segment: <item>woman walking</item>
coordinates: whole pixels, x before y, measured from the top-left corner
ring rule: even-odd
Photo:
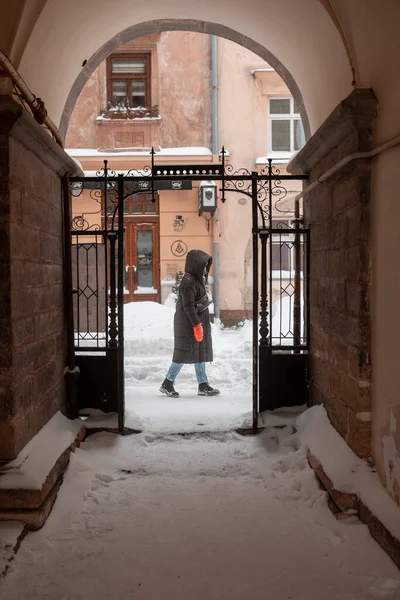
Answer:
[[[194,364],[195,371],[198,383],[198,395],[205,396],[215,396],[221,392],[209,385],[206,373],[206,362],[212,362],[213,357],[211,329],[208,306],[210,302],[206,292],[206,284],[213,258],[201,250],[191,250],[187,255],[184,274],[179,288],[174,319],[174,348],[172,362],[165,379],[159,391],[171,397],[180,397],[174,386],[175,380],[184,364]]]

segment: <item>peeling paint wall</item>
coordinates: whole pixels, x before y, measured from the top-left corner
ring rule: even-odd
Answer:
[[[118,51],[145,51],[151,53],[151,105],[159,104],[161,120],[157,122],[126,122],[121,120],[120,124],[95,121],[107,107],[106,75],[106,61],[102,62],[86,83],[77,101],[70,120],[66,138],[66,148],[89,148],[136,147],[154,145],[164,147],[183,147],[188,146],[211,147],[211,70],[210,37],[204,34],[183,32],[166,32],[139,38],[118,49]],[[116,126],[120,130],[115,134]]]

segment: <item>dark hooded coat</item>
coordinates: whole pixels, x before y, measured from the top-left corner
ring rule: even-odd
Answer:
[[[187,255],[185,267],[185,273],[180,284],[174,319],[174,343],[173,362],[178,363],[190,364],[204,362],[212,362],[213,356],[210,320],[208,307],[202,310],[197,306],[206,294],[205,284],[212,262],[212,257],[200,250],[191,250]],[[197,342],[194,336],[193,327],[201,323],[203,327],[203,342]],[[206,266],[206,277],[204,277],[204,270]]]

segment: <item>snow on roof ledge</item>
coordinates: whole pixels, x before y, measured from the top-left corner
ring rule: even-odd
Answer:
[[[172,148],[160,149],[160,151],[155,153],[158,155],[170,156],[181,155],[203,155],[212,156],[212,152],[210,149],[203,147],[183,147],[181,148]]]
[[[275,155],[263,156],[257,157],[255,163],[257,165],[267,165],[269,159],[273,159],[271,160],[275,163],[288,164],[292,158],[292,154],[289,154],[285,156],[273,156]]]
[[[83,157],[100,156],[109,157],[111,156],[116,158],[122,156],[150,156],[151,152],[149,149],[120,149],[122,150],[116,149],[105,151],[94,149],[82,148],[74,149],[69,148],[65,150],[71,157]],[[212,152],[209,148],[201,147],[177,147],[175,148],[161,148],[155,151],[155,156],[194,156],[212,156]]]
[[[216,184],[214,180],[202,180],[199,185],[199,187],[210,187],[215,186],[216,188]]]

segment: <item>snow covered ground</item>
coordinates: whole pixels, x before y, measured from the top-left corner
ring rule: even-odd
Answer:
[[[172,358],[173,344],[173,320],[175,305],[173,300],[164,305],[150,302],[130,303],[125,306],[125,368],[126,426],[135,429],[145,429],[150,432],[177,433],[203,431],[226,431],[251,425],[252,395],[251,322],[247,322],[244,327],[238,330],[221,330],[217,324],[212,325],[213,332],[214,362],[206,366],[210,384],[221,389],[220,397],[198,397],[197,392],[197,384],[193,365],[185,365],[176,381],[176,388],[181,396],[177,399],[169,398],[159,392],[160,385],[164,379]]]
[[[138,435],[122,436],[104,432],[91,435],[71,457],[71,461],[54,508],[42,531],[28,534],[0,584],[0,598],[7,600],[170,600],[367,600],[377,598],[400,599],[400,572],[355,517],[338,522],[327,508],[326,493],[320,489],[306,458],[306,448],[300,444],[300,435],[319,441],[305,412],[297,423],[296,410],[261,415],[267,429],[257,437],[240,437],[233,429],[249,420],[251,408],[251,323],[236,331],[222,331],[214,325],[215,362],[209,367],[210,382],[222,390],[220,398],[198,398],[193,368],[187,366],[176,382],[182,397],[174,401],[157,392],[170,362],[173,342],[172,323],[174,307],[142,303],[126,306],[126,371],[127,425],[145,430]],[[4,544],[4,560],[8,557],[10,544]]]
[[[74,453],[52,514],[41,531],[28,534],[0,586],[0,597],[6,600],[136,600],[172,599],[177,600],[366,600],[378,598],[396,599],[400,598],[400,575],[396,567],[373,540],[366,527],[353,517],[346,521],[336,521],[327,507],[325,496],[307,463],[305,452],[291,426],[280,429],[271,428],[256,437],[241,437],[233,432],[181,437],[147,433],[122,437],[109,433],[94,434]]]

